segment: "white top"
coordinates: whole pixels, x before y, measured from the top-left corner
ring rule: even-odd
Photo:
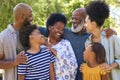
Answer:
[[[57,49],[57,54],[56,59],[54,64],[55,66],[56,80],[75,80],[76,75],[78,66],[77,63],[77,61],[74,53],[70,43],[68,40],[62,39],[59,43],[51,47],[53,47],[56,51]]]
[[[16,48],[17,38],[16,40],[17,37],[16,32],[12,25],[8,25],[8,28],[7,28],[3,31],[0,33],[0,53],[3,53],[4,55],[4,60],[14,60],[16,56]],[[12,68],[11,68],[3,71],[3,79],[1,80],[11,80],[9,79],[13,80],[17,80],[17,72],[16,67]]]

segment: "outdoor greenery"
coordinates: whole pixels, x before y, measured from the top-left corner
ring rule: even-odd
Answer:
[[[62,13],[67,17],[68,21],[67,27],[71,27],[71,16],[73,11],[77,8],[83,7],[90,1],[92,0],[0,0],[0,32],[6,28],[8,24],[13,23],[14,19],[13,21],[13,9],[16,4],[22,2],[22,3],[26,3],[30,5],[32,7],[33,11],[34,20],[33,23],[38,25],[39,26],[45,26],[45,23],[47,18],[51,13],[58,12]],[[107,19],[103,27],[106,28],[106,27],[110,27],[111,24],[113,27],[116,22],[113,18],[109,17],[111,18]],[[106,0],[106,2],[110,5],[119,6],[119,3],[114,0]]]

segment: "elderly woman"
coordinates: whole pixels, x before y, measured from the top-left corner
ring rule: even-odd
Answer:
[[[67,22],[66,17],[63,15],[59,13],[54,13],[50,15],[47,20],[46,25],[49,32],[48,39],[47,43],[49,47],[51,47],[57,51],[55,63],[54,64],[56,76],[56,80],[75,80],[75,78],[77,70],[77,63],[76,58],[70,43],[68,40],[62,39],[62,36],[64,32],[64,28]]]
[[[110,38],[106,38],[106,33],[104,32],[101,33],[101,29],[100,29],[103,24],[105,20],[105,19],[109,17],[109,10],[108,6],[105,2],[99,1],[93,1],[89,3],[86,8],[87,16],[85,20],[86,24],[85,22],[85,27],[87,31],[87,32],[91,33],[91,35],[87,40],[85,45],[87,45],[92,42],[97,42],[101,43],[104,47],[106,51],[106,59],[107,63],[103,64],[102,67],[103,67],[107,70],[111,70],[111,79],[114,80],[120,80],[120,37],[119,39],[116,35],[112,35]]]

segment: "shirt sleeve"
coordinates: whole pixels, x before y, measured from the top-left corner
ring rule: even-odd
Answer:
[[[100,72],[101,75],[107,75],[105,74],[109,73],[111,72],[104,69],[101,69]]]
[[[27,66],[26,64],[22,64],[18,65],[18,74],[26,74]]]
[[[120,67],[120,38],[115,35],[114,35],[112,39],[114,40],[112,40],[113,42],[113,46],[114,50],[113,51],[115,55],[114,54],[115,60],[115,62],[119,64],[119,69]]]
[[[3,53],[4,52],[4,48],[1,36],[0,39],[0,53]]]
[[[48,32],[47,28],[43,27],[39,27],[39,29],[40,33],[46,37],[48,37],[49,32]]]

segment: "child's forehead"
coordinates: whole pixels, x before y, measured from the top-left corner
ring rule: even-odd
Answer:
[[[38,31],[40,30],[36,29],[32,32],[40,32]]]

